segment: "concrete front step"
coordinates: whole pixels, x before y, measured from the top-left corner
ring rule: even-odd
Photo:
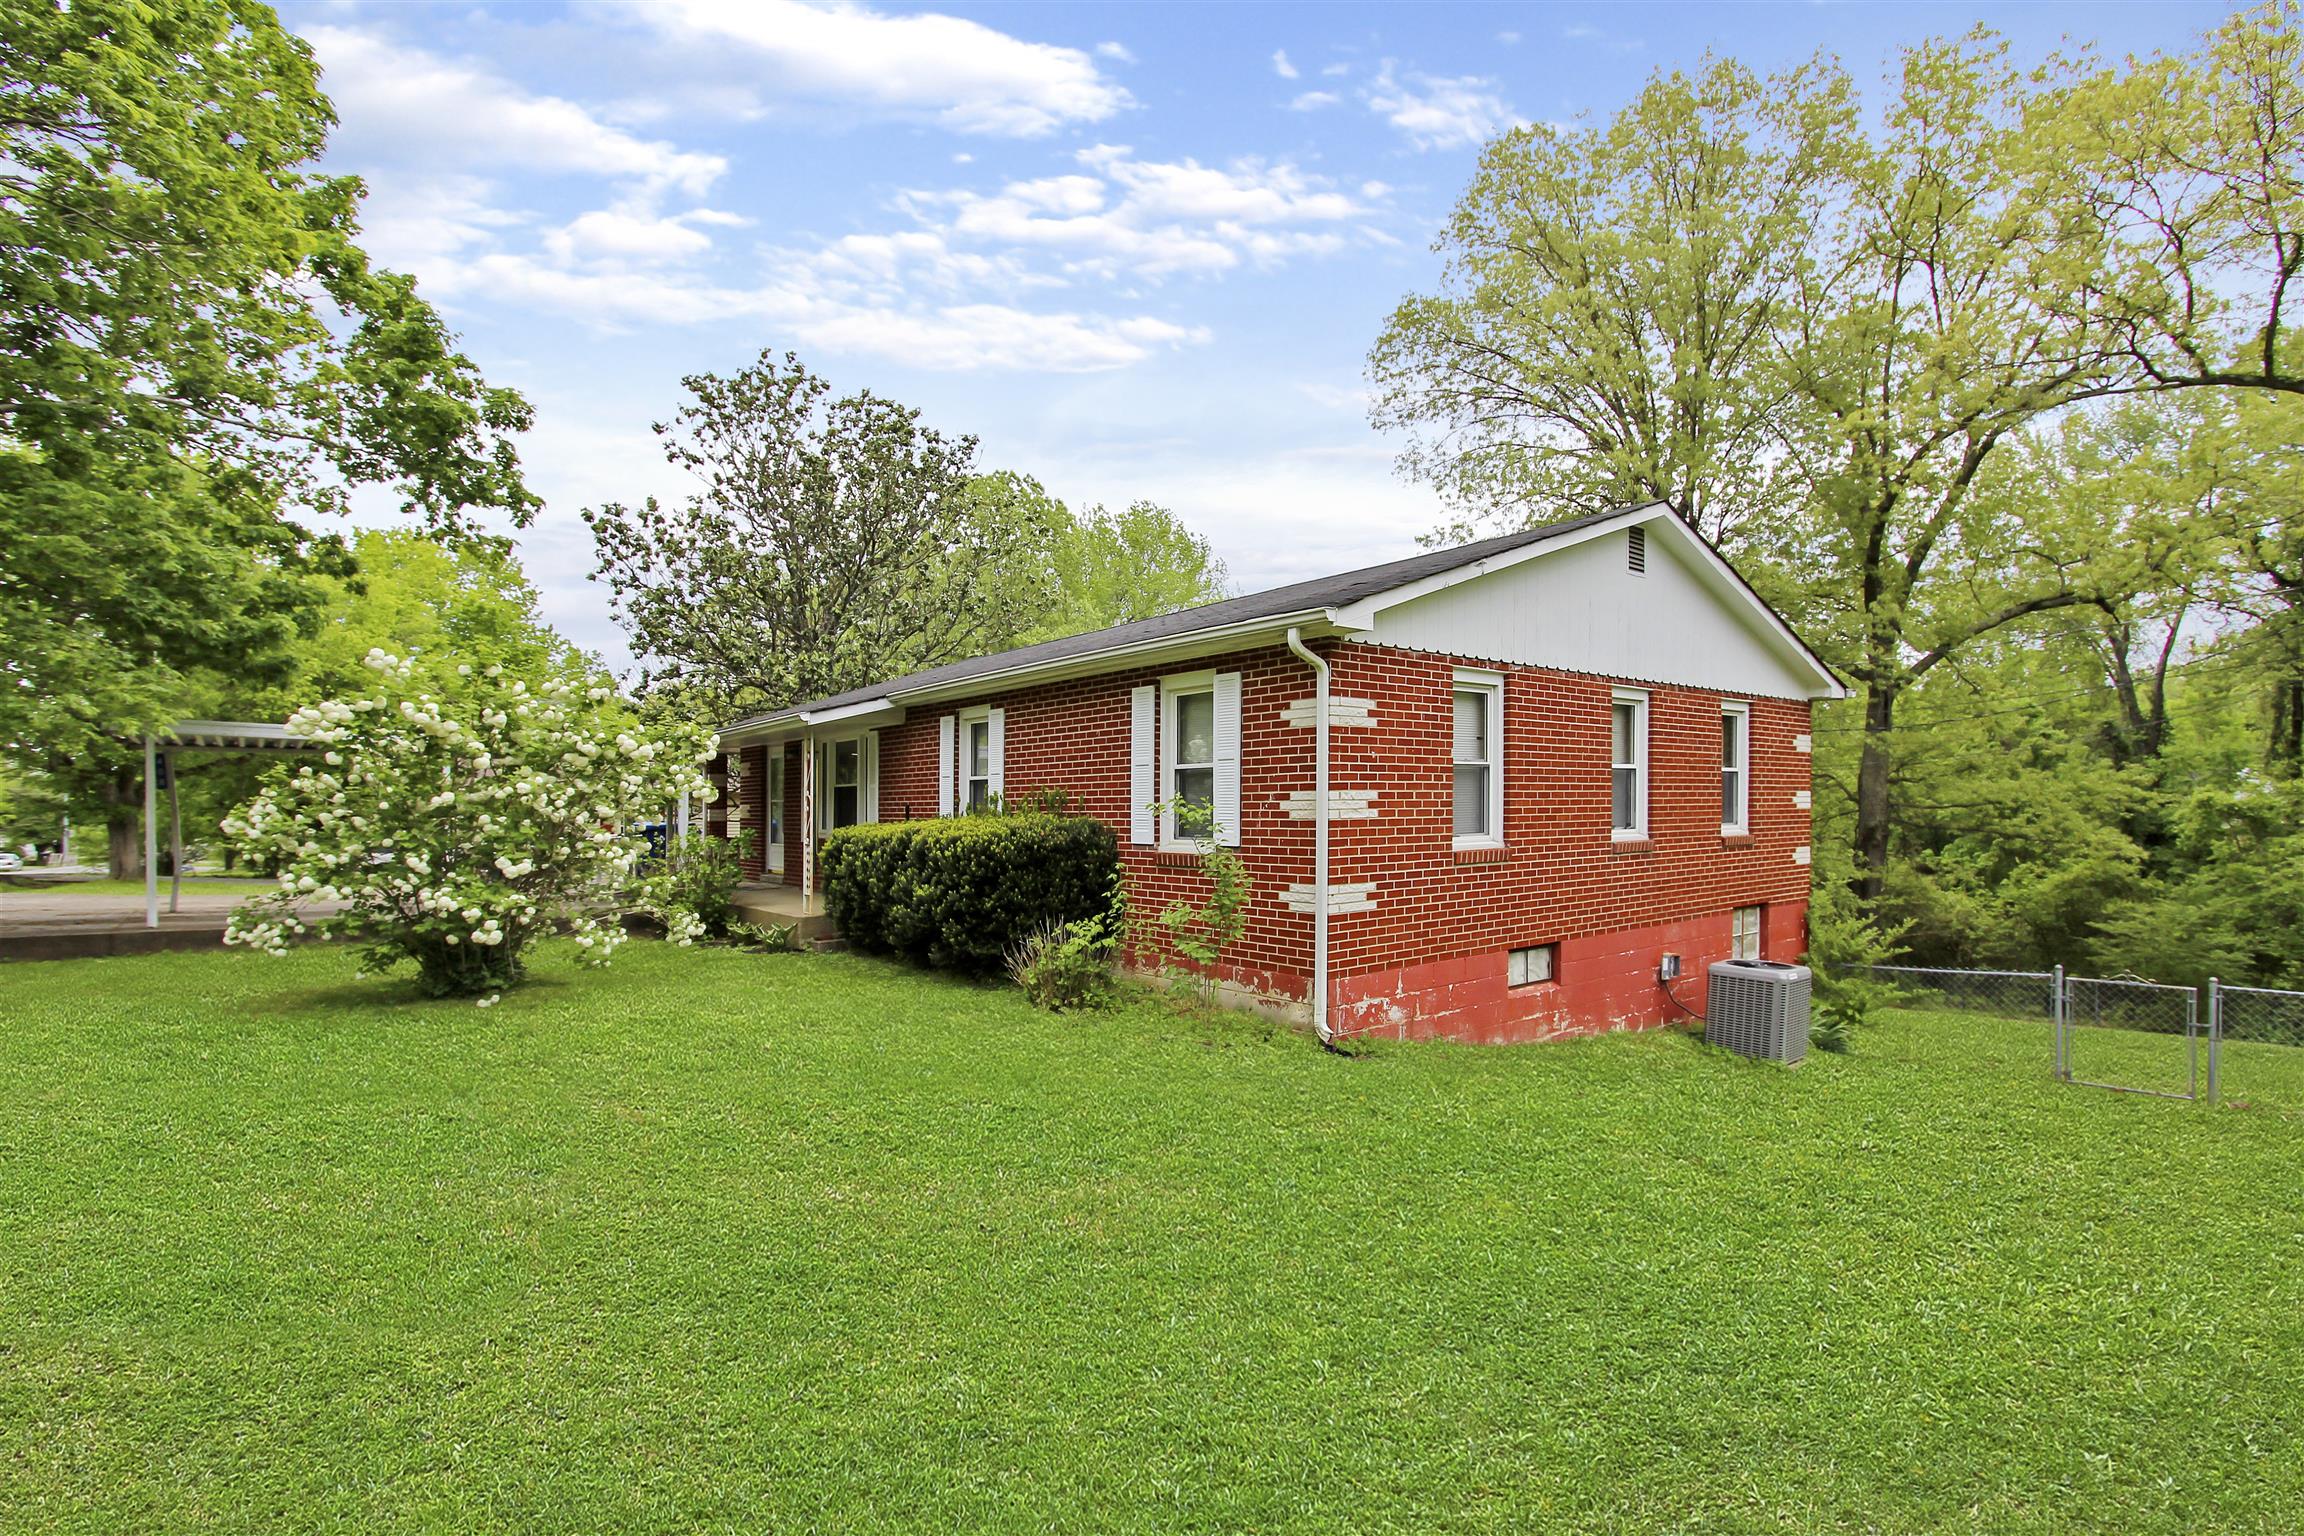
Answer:
[[[820,909],[822,899],[816,898],[817,912],[802,913],[798,890],[790,886],[740,886],[732,901],[738,920],[764,927],[781,927],[797,924],[797,942],[803,946],[818,947],[840,942],[836,927]]]

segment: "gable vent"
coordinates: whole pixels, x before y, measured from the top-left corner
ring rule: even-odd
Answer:
[[[1645,527],[1635,526],[1628,530],[1628,569],[1635,574],[1645,574],[1646,546]]]

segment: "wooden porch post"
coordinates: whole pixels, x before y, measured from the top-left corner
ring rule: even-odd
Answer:
[[[802,915],[813,915],[814,873],[817,816],[816,811],[816,753],[814,736],[810,734],[802,738],[802,760],[801,807],[803,839],[801,877]]]

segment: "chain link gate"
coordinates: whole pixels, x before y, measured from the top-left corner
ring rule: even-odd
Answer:
[[[2189,1101],[2201,1098],[2202,1035],[2208,1033],[2208,1095],[2214,1103],[2218,1062],[2212,1009],[2210,1029],[2203,1031],[2197,990],[2131,978],[2070,977],[2057,969],[2055,1076],[2069,1084]]]

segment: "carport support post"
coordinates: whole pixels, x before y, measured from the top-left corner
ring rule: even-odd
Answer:
[[[177,780],[177,765],[173,751],[164,754],[169,796],[170,822],[171,876],[169,910],[171,914],[178,913],[183,860],[180,809]]]
[[[143,845],[146,892],[146,928],[158,927],[156,766],[157,762],[156,744],[149,731],[144,738],[144,770]]]

